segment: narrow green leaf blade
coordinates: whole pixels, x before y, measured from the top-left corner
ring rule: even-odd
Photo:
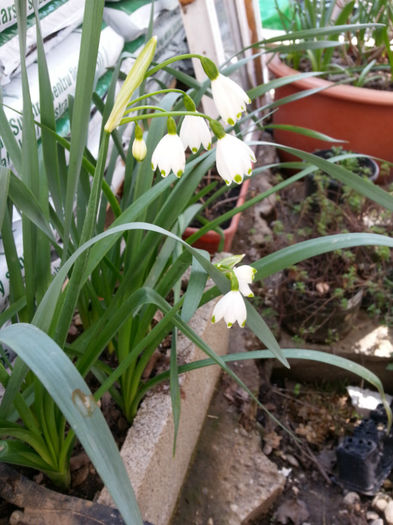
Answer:
[[[33,372],[43,384],[61,410],[75,432],[116,503],[123,517],[128,525],[142,525],[142,521],[131,484],[110,430],[88,387],[72,363],[55,342],[37,328],[31,325],[21,323],[0,329],[0,341],[12,348]]]

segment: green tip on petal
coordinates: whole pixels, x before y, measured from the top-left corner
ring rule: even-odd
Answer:
[[[254,297],[254,293],[250,293],[247,297],[251,298]]]
[[[197,148],[193,147],[195,148],[192,148],[192,152],[195,153],[197,153],[198,149],[197,151]]]
[[[227,323],[227,327],[230,328],[233,326],[233,323]]]
[[[210,150],[212,145],[210,142],[207,147],[207,150]]]
[[[182,176],[183,172],[182,170],[179,170],[176,174],[177,177],[180,178]]]
[[[214,315],[211,319],[211,322],[214,323],[216,322],[215,316]]]
[[[242,181],[242,176],[238,174],[235,175],[233,180],[237,183],[240,184]]]
[[[233,119],[229,118],[227,121],[229,125],[234,125],[235,123]]]
[[[162,177],[166,177],[166,173],[165,170],[161,170],[160,173]]]
[[[249,174],[247,175],[251,175],[252,173],[252,169],[250,168],[247,173]]]
[[[244,328],[246,324],[246,321],[244,321],[241,325],[242,328]]]
[[[229,180],[224,179],[225,182],[228,187],[231,183]]]
[[[154,172],[155,171],[155,167],[153,163],[151,163],[151,168]]]
[[[241,112],[237,114],[237,118],[239,119],[241,117],[242,113]]]

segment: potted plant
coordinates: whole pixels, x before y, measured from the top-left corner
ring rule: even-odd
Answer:
[[[328,343],[343,338],[356,324],[356,319],[362,300],[375,276],[381,272],[381,263],[390,255],[382,250],[365,247],[359,247],[353,250],[339,250],[312,258],[284,270],[277,292],[277,307],[282,324],[292,333],[304,340],[321,343]],[[279,200],[278,219],[274,224],[274,235],[272,240],[273,244],[298,242],[304,239],[344,231],[363,231],[369,227],[368,222],[375,210],[365,198],[359,196],[344,186],[332,185],[332,181],[324,172],[318,171],[312,175],[312,179],[303,183],[298,183],[298,190],[284,193]],[[354,169],[361,169],[361,159],[352,157],[341,162],[359,163]]]
[[[322,141],[307,135],[289,132],[286,126],[290,124],[318,131],[336,139],[346,141],[348,149],[393,162],[393,155],[390,143],[393,127],[390,115],[393,107],[392,76],[393,55],[388,44],[391,38],[393,16],[390,3],[386,1],[379,2],[351,1],[343,4],[336,1],[306,2],[303,7],[295,0],[292,3],[292,16],[281,16],[286,28],[285,36],[271,39],[261,44],[266,45],[276,44],[284,39],[290,41],[290,45],[279,45],[273,59],[267,64],[274,77],[288,80],[280,84],[275,91],[275,100],[286,99],[288,103],[273,115],[274,136],[277,142],[308,151],[325,147]],[[294,77],[290,82],[290,76],[298,75],[299,71],[314,72],[319,76]],[[294,158],[283,152],[282,159]]]
[[[357,155],[352,152],[345,150],[340,146],[332,146],[331,148],[313,151],[313,154],[325,159],[331,159],[339,165],[373,182],[377,180],[380,171],[379,166],[372,158],[365,156]],[[326,195],[329,198],[338,202],[342,200],[342,183],[329,177],[327,182]],[[305,179],[305,193],[308,197],[317,190],[317,185],[314,174],[308,174]],[[318,176],[318,172],[315,174]]]

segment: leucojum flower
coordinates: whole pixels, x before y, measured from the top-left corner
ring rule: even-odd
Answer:
[[[133,142],[132,149],[132,154],[134,158],[138,161],[143,161],[146,156],[147,152],[147,149],[146,144],[143,138],[143,131],[141,127],[137,124],[136,123],[135,132],[135,138]]]
[[[216,157],[216,166],[218,172],[228,186],[233,182],[239,184],[243,182],[244,177],[252,175],[252,163],[256,161],[255,155],[249,146],[235,136],[225,133],[224,128],[216,121],[211,121],[211,127],[217,138]]]
[[[256,271],[254,268],[248,265],[235,266],[245,255],[226,258],[217,265],[220,270],[224,271],[231,281],[231,290],[222,297],[217,303],[213,311],[212,319],[212,323],[216,323],[222,319],[226,322],[228,329],[237,321],[240,327],[244,327],[246,322],[247,315],[246,306],[243,297],[253,297],[254,294],[249,286],[253,281]]]
[[[217,108],[218,112],[225,123],[232,125],[241,118],[242,113],[246,111],[246,104],[252,102],[247,94],[238,84],[228,77],[220,73],[219,72],[215,64],[208,58],[202,58],[201,63],[203,68],[210,80],[211,84],[213,99]]]
[[[204,118],[191,115],[186,115],[182,123],[180,130],[180,137],[186,150],[189,147],[194,154],[198,151],[201,145],[207,150],[211,148],[211,132]],[[196,108],[192,99],[186,94],[183,96],[184,101],[184,105],[187,111],[195,112]]]
[[[176,124],[173,118],[169,116],[168,121],[168,132],[158,143],[152,155],[152,166],[153,172],[158,167],[161,175],[165,177],[172,171],[177,177],[181,177],[184,171],[186,158],[185,160],[184,146],[179,136],[177,135]]]

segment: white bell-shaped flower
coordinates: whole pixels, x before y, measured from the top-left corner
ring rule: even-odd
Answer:
[[[181,177],[184,171],[186,161],[183,144],[179,136],[171,129],[158,143],[152,155],[152,169],[154,170],[158,167],[162,176],[165,177],[172,171],[177,177]]]
[[[216,153],[216,165],[218,173],[224,180],[227,185],[230,185],[233,181],[239,184],[243,181],[244,176],[250,176],[252,172],[252,163],[256,161],[255,156],[251,148],[239,139],[226,133],[224,136],[218,139]]]
[[[194,154],[198,151],[201,145],[207,150],[211,148],[211,135],[210,130],[204,118],[188,115],[184,119],[180,131],[180,137],[185,149],[189,148]]]
[[[239,286],[239,290],[243,296],[249,297],[253,297],[254,295],[249,285],[253,282],[254,277],[256,273],[256,269],[248,265],[243,265],[238,267],[234,267],[233,270],[238,281]]]
[[[222,319],[226,322],[228,329],[237,321],[240,327],[244,327],[245,326],[247,314],[246,307],[243,297],[240,291],[232,290],[224,295],[217,303],[213,311],[212,319],[212,323],[216,323]]]
[[[232,125],[239,119],[244,111],[246,111],[246,104],[252,102],[247,94],[238,84],[228,77],[219,73],[217,77],[211,81],[212,92],[214,101],[218,111],[225,123]]]
[[[143,161],[146,156],[147,153],[147,149],[145,141],[141,138],[135,138],[132,145],[132,154],[134,158],[138,161]]]

